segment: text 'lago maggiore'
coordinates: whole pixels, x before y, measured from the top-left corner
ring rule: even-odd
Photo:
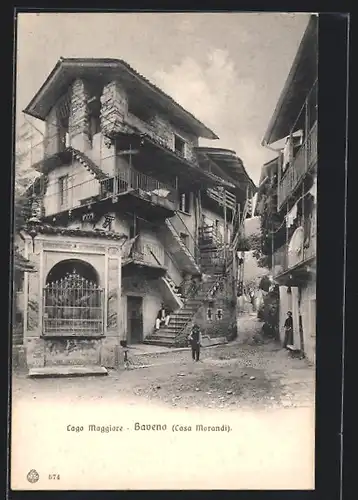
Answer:
[[[157,432],[167,432],[165,431],[177,432],[231,432],[232,428],[228,424],[216,425],[208,425],[198,424],[194,425],[174,424],[166,425],[168,424],[144,424],[139,422],[135,422],[131,426],[117,425],[103,425],[89,424],[84,426],[82,425],[67,425],[66,430],[69,432],[79,433],[84,432],[103,433],[124,432],[128,431]]]

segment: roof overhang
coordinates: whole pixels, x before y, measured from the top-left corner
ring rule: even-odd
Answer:
[[[205,155],[211,160],[233,180],[237,186],[244,189],[248,186],[254,195],[257,189],[256,186],[248,174],[241,159],[237,156],[235,151],[221,148],[199,147],[195,149],[199,155]]]
[[[291,129],[294,124],[308,94],[317,79],[318,67],[318,19],[317,15],[312,15],[310,19],[293,62],[292,66],[265,134],[261,145],[266,146],[272,144],[289,135]]]
[[[53,104],[66,92],[71,83],[77,78],[91,79],[95,78],[105,84],[118,78],[130,95],[135,95],[136,99],[141,99],[149,104],[154,103],[163,110],[170,120],[199,137],[210,139],[219,139],[216,134],[159,88],[121,59],[67,58],[60,58],[42,86],[25,109],[24,113],[44,121]]]

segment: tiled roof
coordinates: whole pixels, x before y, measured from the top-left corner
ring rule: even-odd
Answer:
[[[87,230],[72,228],[63,227],[57,226],[53,226],[49,224],[40,224],[37,228],[38,233],[45,234],[49,234],[69,236],[74,236],[93,237],[104,238],[112,240],[122,240],[127,239],[127,235],[120,233],[113,232],[100,229]],[[23,229],[26,231],[26,225]]]

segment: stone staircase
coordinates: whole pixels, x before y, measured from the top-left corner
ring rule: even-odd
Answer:
[[[154,330],[151,334],[147,336],[143,343],[146,344],[171,347],[181,347],[186,346],[186,341],[184,336],[182,335],[186,326],[192,321],[192,319],[206,298],[211,294],[214,296],[219,287],[220,282],[223,278],[223,276],[212,276],[205,282],[198,286],[198,288],[192,292],[192,296],[186,299],[182,308],[172,315],[168,326],[160,328],[159,330]]]

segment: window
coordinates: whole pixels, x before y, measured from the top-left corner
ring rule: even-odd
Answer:
[[[213,319],[213,313],[211,308],[209,307],[207,310],[207,320],[210,321]]]
[[[59,194],[60,206],[62,207],[66,207],[68,202],[68,175],[64,175],[66,176],[63,176],[58,179],[59,183]]]
[[[175,152],[179,153],[180,155],[185,156],[186,150],[185,145],[186,145],[185,141],[178,136],[179,135],[174,134],[174,148]]]
[[[183,192],[179,192],[179,209],[181,212],[190,213],[190,197],[189,193]]]
[[[223,313],[222,309],[217,309],[216,315],[216,319],[218,320],[222,320],[223,318]]]
[[[189,239],[188,234],[184,233],[180,233],[180,238],[184,244],[185,244],[187,248],[188,246],[188,241]]]

